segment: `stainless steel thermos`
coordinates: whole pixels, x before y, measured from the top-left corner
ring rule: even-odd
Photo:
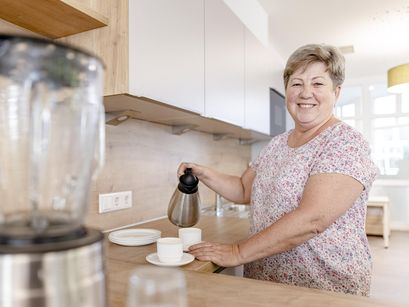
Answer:
[[[190,227],[194,225],[198,222],[200,214],[200,199],[198,191],[198,185],[199,181],[197,177],[192,174],[192,168],[187,168],[184,173],[179,179],[179,183],[176,189],[171,198],[168,208],[168,217],[171,222],[176,225],[180,227]]]

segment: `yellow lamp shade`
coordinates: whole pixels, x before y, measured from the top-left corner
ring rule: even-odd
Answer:
[[[403,64],[392,68],[388,70],[388,91],[392,93],[398,93],[409,92],[409,63],[407,64]]]

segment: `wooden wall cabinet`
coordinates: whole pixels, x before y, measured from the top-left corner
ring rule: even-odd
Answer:
[[[0,18],[26,29],[41,35],[51,38],[59,38],[106,26],[109,20],[103,15],[83,4],[82,2],[74,0],[56,0],[52,1],[46,0],[0,0],[0,5],[2,8],[0,11]]]

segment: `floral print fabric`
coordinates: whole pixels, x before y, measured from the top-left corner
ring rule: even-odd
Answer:
[[[361,134],[346,124],[341,122],[326,129],[309,142],[298,148],[291,148],[286,144],[291,130],[273,138],[251,165],[256,172],[252,190],[252,203],[250,215],[250,235],[264,230],[287,213],[297,208],[301,200],[305,184],[310,176],[322,173],[338,173],[353,177],[364,186],[364,190],[351,208],[324,231],[315,237],[288,251],[258,260],[245,265],[244,277],[274,281],[287,284],[354,294],[369,295],[372,262],[365,230],[366,203],[368,198],[368,193],[377,173],[377,168],[371,160],[369,146]]]

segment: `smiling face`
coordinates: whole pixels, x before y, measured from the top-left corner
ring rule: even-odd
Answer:
[[[313,62],[306,67],[302,67],[297,70],[290,76],[286,91],[286,102],[288,110],[295,122],[295,127],[303,131],[320,126],[326,122],[332,117],[334,107],[340,91],[340,86],[335,87],[324,63],[320,62]]]

